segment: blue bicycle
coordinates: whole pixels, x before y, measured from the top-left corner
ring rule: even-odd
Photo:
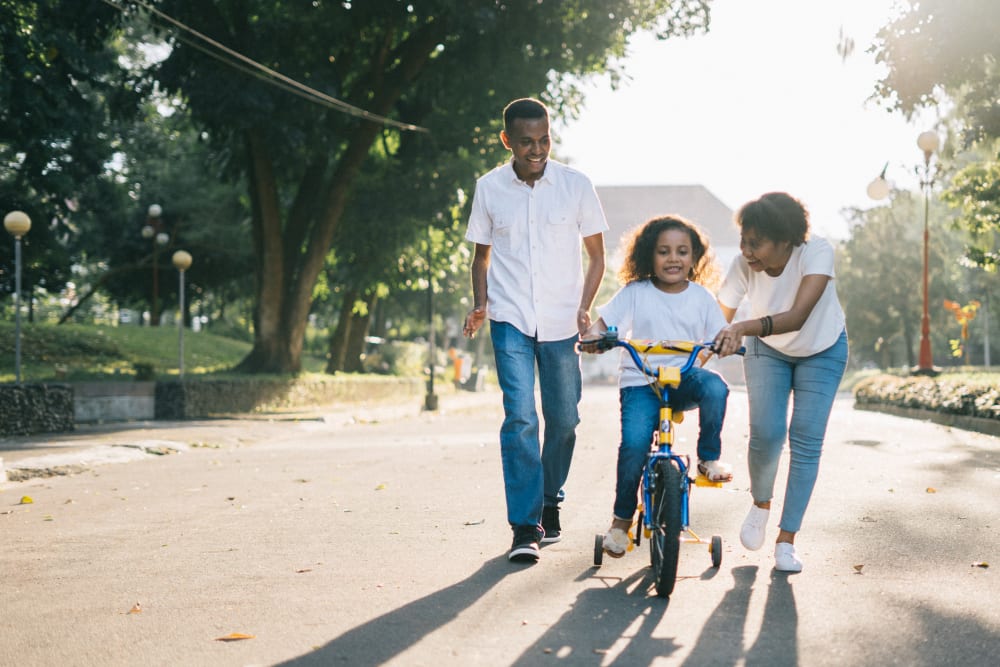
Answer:
[[[657,594],[669,598],[675,584],[681,542],[705,543],[689,526],[689,502],[691,485],[721,487],[723,482],[714,482],[699,474],[693,477],[689,456],[673,452],[675,425],[683,420],[683,413],[674,411],[669,400],[670,390],[677,387],[685,374],[695,365],[703,351],[714,351],[714,342],[620,340],[616,328],[610,328],[601,337],[579,341],[580,351],[597,353],[620,347],[627,351],[635,365],[645,373],[654,384],[661,401],[659,426],[652,434],[650,451],[642,476],[638,529],[631,541],[638,547],[641,534],[649,541],[651,562]],[[687,354],[684,365],[651,368],[641,355]],[[722,537],[716,534],[709,542],[712,566],[718,569],[722,559]],[[596,534],[593,563],[598,567],[603,563],[603,534]]]

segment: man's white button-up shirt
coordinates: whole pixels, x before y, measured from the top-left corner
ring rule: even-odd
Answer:
[[[541,178],[532,187],[518,178],[510,161],[477,179],[466,239],[477,244],[491,246],[487,283],[488,313],[490,319],[510,323],[523,333],[540,341],[562,340],[578,334],[576,319],[583,287],[582,238],[606,231],[608,226],[600,203],[590,179],[577,170],[549,159]]]

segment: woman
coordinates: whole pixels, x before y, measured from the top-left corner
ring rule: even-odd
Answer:
[[[799,573],[803,565],[793,546],[816,481],[824,435],[834,399],[846,365],[848,349],[844,315],[834,285],[834,250],[826,240],[809,236],[809,214],[800,202],[786,193],[774,192],[743,205],[735,219],[741,230],[741,255],[733,261],[717,297],[729,324],[715,338],[722,357],[735,352],[748,336],[744,364],[750,412],[750,432],[748,462],[753,503],[741,529],[741,541],[747,549],[756,550],[763,546],[780,455],[787,435],[790,453],[788,476],[775,550],[775,569]],[[736,310],[744,297],[748,297],[750,318],[733,323]],[[788,421],[789,395],[792,400],[792,416]]]

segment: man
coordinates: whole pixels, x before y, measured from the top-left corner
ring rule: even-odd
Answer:
[[[514,531],[509,559],[532,562],[539,558],[539,545],[560,540],[559,508],[574,449],[582,380],[575,342],[591,325],[590,310],[605,271],[603,233],[608,227],[591,180],[581,173],[549,158],[551,143],[548,109],[536,99],[517,99],[503,109],[504,129],[499,136],[513,158],[477,180],[466,239],[476,244],[471,273],[475,305],[465,320],[463,333],[471,338],[489,318],[498,379],[502,390],[505,416],[500,433],[501,455],[509,523]],[[538,372],[544,428],[544,439],[539,443],[539,423],[534,396],[536,364]],[[581,239],[588,258],[586,275],[582,266]]]

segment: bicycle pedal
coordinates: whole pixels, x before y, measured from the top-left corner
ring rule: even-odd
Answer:
[[[719,481],[712,481],[708,479],[705,475],[699,473],[696,477],[694,481],[696,486],[703,487],[707,487],[722,488],[725,482]]]

